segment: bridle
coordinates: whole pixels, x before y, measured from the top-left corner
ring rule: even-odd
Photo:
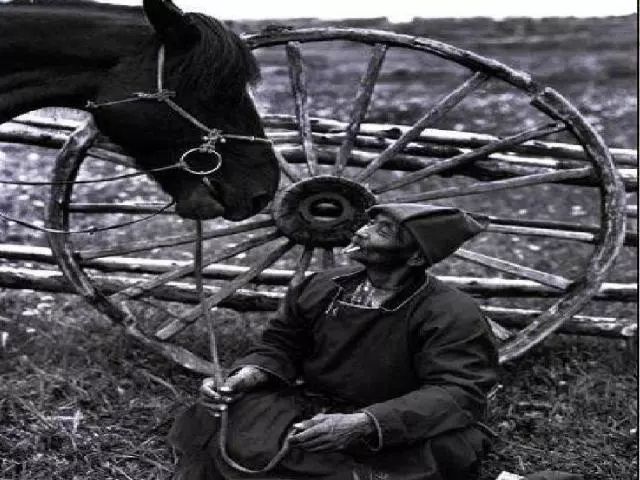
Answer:
[[[216,149],[216,144],[222,144],[230,140],[254,143],[272,144],[271,140],[266,138],[226,133],[219,129],[211,128],[199,120],[173,100],[176,95],[175,91],[164,89],[164,74],[166,59],[165,45],[161,44],[158,49],[157,58],[156,81],[156,92],[134,92],[131,97],[118,100],[99,103],[88,101],[86,105],[86,109],[93,110],[123,103],[153,100],[164,103],[172,110],[197,128],[203,131],[202,144],[186,151],[182,154],[178,162],[179,167],[191,174],[200,176],[202,182],[212,194],[216,194],[209,180],[206,176],[215,173],[222,165],[222,157]],[[188,157],[197,153],[202,153],[210,155],[213,161],[213,166],[207,169],[199,170],[189,166]]]
[[[172,110],[204,133],[201,145],[189,149],[184,152],[176,163],[143,171],[98,179],[48,182],[44,181],[21,181],[0,179],[0,184],[15,185],[44,185],[85,184],[105,182],[145,175],[151,173],[176,169],[181,169],[190,174],[197,176],[210,194],[216,197],[218,193],[207,176],[212,174],[221,168],[223,160],[216,148],[217,143],[224,144],[229,140],[272,145],[272,141],[266,138],[226,133],[219,129],[211,128],[199,120],[173,100],[177,92],[165,88],[164,83],[166,56],[165,47],[162,43],[157,50],[156,87],[156,92],[133,92],[131,96],[122,99],[97,103],[93,101],[87,101],[85,108],[90,111],[108,107],[119,104],[141,101],[156,101],[164,103]],[[41,226],[12,216],[0,210],[0,218],[34,230],[52,234],[79,234],[94,233],[128,226],[148,220],[167,211],[175,202],[171,201],[150,214],[135,220],[99,227],[91,227],[74,230],[59,230]],[[189,164],[189,156],[198,153],[208,155],[212,160],[212,166],[204,169],[197,169]],[[279,163],[286,162],[274,148],[274,152]]]

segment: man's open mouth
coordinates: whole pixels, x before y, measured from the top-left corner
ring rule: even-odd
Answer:
[[[356,242],[352,241],[348,246],[343,249],[342,249],[341,253],[346,254],[348,254],[363,250],[365,248],[358,242]]]

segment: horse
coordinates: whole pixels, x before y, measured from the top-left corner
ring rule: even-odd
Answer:
[[[184,153],[204,145],[203,135],[221,156],[217,171],[205,175],[186,169],[172,169],[150,173],[153,178],[174,200],[177,214],[186,218],[207,219],[221,216],[232,221],[243,220],[263,209],[274,196],[279,182],[279,168],[272,145],[268,142],[249,89],[260,77],[256,60],[242,40],[219,20],[197,13],[184,13],[170,0],[144,0],[142,8],[76,2],[53,5],[0,4],[0,124],[31,110],[52,106],[91,110],[99,130],[134,158],[138,167],[148,170],[176,164]],[[158,100],[158,95],[167,95],[186,115]],[[158,70],[166,91],[158,94]],[[195,163],[203,163],[202,155],[194,155]],[[216,138],[219,131],[232,138]]]

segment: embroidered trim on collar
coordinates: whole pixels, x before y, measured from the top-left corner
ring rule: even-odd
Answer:
[[[378,307],[372,307],[348,302],[340,299],[341,296],[344,291],[344,287],[337,283],[338,280],[364,273],[364,269],[358,271],[332,277],[332,281],[336,282],[338,289],[337,291],[325,312],[328,313],[333,310],[333,307],[336,302],[351,306],[352,307],[373,310],[396,311],[404,306],[430,285],[430,276],[426,273],[424,282],[417,289],[398,305],[392,308],[388,308],[382,305]]]

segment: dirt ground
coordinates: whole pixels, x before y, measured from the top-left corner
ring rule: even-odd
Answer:
[[[131,343],[105,319],[72,296],[0,289],[0,479],[169,479],[175,458],[163,440],[175,412],[195,399],[200,378]],[[500,388],[490,402],[489,423],[499,436],[481,480],[493,480],[502,469],[520,474],[549,468],[583,474],[586,479],[627,480],[638,476],[637,399],[637,347],[625,341],[558,335],[524,358],[502,368]],[[382,20],[344,22],[350,25],[380,28],[433,37],[475,51],[531,73],[541,83],[554,87],[576,104],[611,147],[635,148],[637,141],[637,17],[603,19],[514,19],[498,22],[487,19],[417,21],[392,27]],[[431,104],[465,78],[465,70],[440,59],[392,50],[388,55],[368,120],[376,122],[411,124]],[[510,192],[500,196],[458,198],[456,205],[486,213],[595,223],[598,216],[596,189],[544,185]],[[311,92],[313,115],[344,119],[366,60],[366,48],[345,44],[306,46],[303,50],[311,78],[318,80]],[[541,120],[520,92],[494,81],[451,113],[439,127],[504,135],[528,128]],[[473,243],[479,251],[571,277],[580,273],[591,249],[545,239],[496,236]],[[256,93],[262,113],[292,112],[284,51],[258,51],[264,78]],[[264,324],[266,314],[225,311],[220,312],[221,350],[225,364],[243,352]],[[51,151],[0,143],[0,175],[47,179],[50,171]],[[0,209],[20,218],[41,219],[46,192],[35,187],[2,187]],[[146,181],[77,190],[87,201],[141,201],[162,199],[154,184]],[[117,232],[110,236],[86,236],[76,239],[77,247],[105,245],[189,229],[185,222],[166,223],[161,218],[131,231]],[[608,280],[637,282],[637,249],[625,248]],[[43,236],[7,223],[1,223],[0,238],[3,243],[47,245]],[[637,319],[636,305],[595,301],[584,311]],[[183,336],[182,343],[206,355],[205,332],[197,329]],[[470,274],[458,262],[445,263],[437,273]],[[425,189],[447,184],[452,180],[438,178],[414,188]],[[89,166],[83,174],[108,173],[103,164]],[[545,307],[529,300],[512,300],[504,304]],[[156,307],[140,305],[140,315],[152,318]],[[171,252],[174,259],[191,258],[188,249]],[[235,24],[238,31],[257,31],[256,24]],[[291,268],[293,260],[287,257],[278,266]],[[250,263],[260,252],[236,260]],[[637,203],[637,193],[628,193],[628,202]],[[299,23],[311,27],[312,20]]]

